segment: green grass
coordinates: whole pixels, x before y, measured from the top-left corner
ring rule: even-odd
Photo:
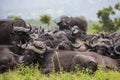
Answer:
[[[83,71],[78,71],[74,73],[66,72],[60,72],[58,73],[52,72],[48,75],[42,74],[41,73],[37,68],[38,67],[30,67],[32,68],[26,67],[22,67],[18,68],[13,71],[9,71],[3,74],[0,74],[0,80],[120,80],[120,72],[114,71],[105,71],[101,69],[97,70],[94,74],[90,75],[86,73],[81,72]]]

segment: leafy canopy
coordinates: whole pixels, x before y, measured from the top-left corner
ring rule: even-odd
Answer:
[[[44,24],[48,24],[49,25],[51,20],[51,16],[48,14],[44,14],[40,16],[40,21]]]
[[[117,3],[113,6],[109,6],[98,11],[97,16],[99,20],[100,25],[98,24],[91,25],[93,26],[90,28],[94,29],[92,31],[98,32],[101,31],[102,28],[102,31],[107,32],[116,31],[120,29],[120,17],[115,17],[117,12],[120,11],[120,2]]]

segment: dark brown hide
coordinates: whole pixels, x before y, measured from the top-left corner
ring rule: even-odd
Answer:
[[[20,19],[13,20],[9,20],[5,19],[6,20],[0,20],[0,44],[5,44],[3,45],[10,44],[11,44],[14,37],[12,34],[13,28],[13,26],[25,26],[26,25],[24,20]]]
[[[42,73],[46,73],[45,74],[50,72],[54,70],[55,68],[55,71],[61,71],[59,70],[67,71],[71,71],[75,70],[75,68],[77,65],[79,70],[80,68],[80,70],[86,68],[88,68],[92,70],[93,72],[97,70],[97,64],[93,58],[92,57],[80,54],[78,53],[80,52],[66,51],[51,51],[47,53],[49,55],[45,56],[43,57],[45,57],[45,61],[43,67]]]
[[[48,55],[43,57],[45,57],[45,60],[43,68],[43,73],[48,73],[55,69],[55,71],[60,71],[61,69],[65,71],[69,71],[74,70],[76,65],[78,65],[78,68],[81,69],[85,67],[86,68],[90,68],[92,71],[96,71],[97,69],[97,64],[104,68],[105,69],[119,70],[118,69],[118,65],[117,61],[111,58],[97,54],[93,52],[83,52],[67,51],[54,51],[47,53]],[[87,67],[84,65],[88,63],[89,63],[91,64],[87,65]]]
[[[87,31],[87,21],[79,17],[62,17],[60,22],[58,23],[59,27],[60,30],[69,29],[70,29],[74,26],[76,25],[77,26],[82,30],[85,32]]]
[[[0,73],[2,73],[8,70],[9,69],[13,69],[17,63],[13,55],[12,56],[13,53],[7,48],[3,47],[1,48],[0,46]]]

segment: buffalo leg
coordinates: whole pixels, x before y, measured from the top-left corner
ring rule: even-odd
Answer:
[[[71,69],[69,70],[74,71],[77,65],[77,68],[79,68],[79,70],[86,69],[87,68],[91,70],[93,72],[95,72],[97,69],[97,64],[92,57],[84,55],[83,55],[79,54],[81,55],[76,55],[73,59],[71,66]]]

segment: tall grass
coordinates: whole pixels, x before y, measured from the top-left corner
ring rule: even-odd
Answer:
[[[57,72],[52,72],[48,75],[42,74],[41,73],[38,69],[36,65],[36,67],[30,67],[32,68],[26,67],[20,66],[22,67],[20,67],[13,71],[9,71],[3,74],[0,74],[0,80],[120,80],[120,72],[114,71],[105,71],[101,69],[98,69],[94,74],[90,75],[86,73],[85,73],[82,71],[72,72],[74,73],[67,72],[63,72],[55,73]]]

